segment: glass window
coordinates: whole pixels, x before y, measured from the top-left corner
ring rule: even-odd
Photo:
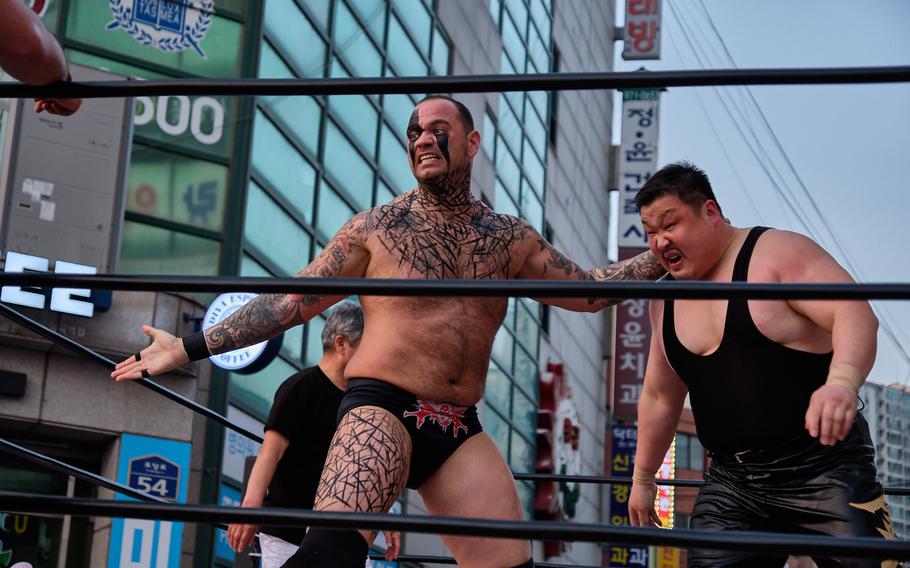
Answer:
[[[427,66],[414,45],[407,36],[397,18],[392,16],[390,23],[387,51],[387,55],[394,66],[399,76],[425,76],[427,72]]]
[[[319,123],[321,115],[321,106],[310,96],[292,96],[276,97],[259,97],[258,102],[262,108],[269,109],[273,115],[291,137],[296,140],[315,156],[318,152],[319,128]],[[280,58],[268,42],[261,42],[259,77],[267,78],[294,78],[293,72]]]
[[[396,137],[388,127],[382,126],[379,161],[381,170],[391,183],[394,191],[399,194],[409,190],[415,186],[415,179],[411,171],[407,152],[397,136]]]
[[[278,356],[264,369],[258,372],[245,375],[234,373],[229,373],[229,387],[232,399],[242,403],[245,408],[249,410],[255,415],[264,419],[268,414],[273,402],[275,393],[280,385],[288,378],[297,372],[297,369]]]
[[[549,2],[545,2],[544,0],[530,0],[532,18],[536,25],[542,38],[546,38],[550,38],[551,20],[551,12]],[[550,41],[547,39],[547,44]]]
[[[394,132],[404,139],[408,123],[416,105],[408,95],[401,95],[384,95],[383,100],[383,107],[385,116],[390,122]]]
[[[537,362],[521,348],[515,348],[514,380],[528,393],[532,393],[536,392],[536,385],[538,378]]]
[[[118,12],[107,2],[79,2],[78,9],[69,9],[66,30],[66,38],[125,56],[134,58],[189,74],[210,77],[239,77],[242,48],[243,25],[237,21],[216,15],[200,14],[198,9],[191,8],[186,10],[184,24],[190,28],[190,35],[198,35],[202,38],[195,42],[199,52],[188,42],[184,44],[185,48],[178,50],[166,50],[159,46],[142,44],[125,30],[134,28],[139,35],[144,29],[130,18],[130,14],[123,5]],[[161,40],[182,43],[181,33],[163,33]]]
[[[384,35],[386,11],[386,3],[373,0],[349,0],[349,2],[365,24],[370,32],[380,45],[383,43]]]
[[[446,75],[449,73],[450,49],[447,41],[440,28],[437,27],[433,36],[432,57],[432,62],[433,72],[438,75]]]
[[[492,163],[495,158],[495,143],[497,131],[496,123],[490,114],[485,111],[484,116],[483,129],[481,139],[482,149]]]
[[[512,67],[520,73],[523,73],[525,69],[526,49],[521,35],[510,19],[506,17],[502,23],[502,39],[506,54],[508,54]]]
[[[509,443],[510,429],[507,422],[489,406],[485,410],[483,417],[483,424],[484,430],[489,435],[496,445],[505,460],[509,455]]]
[[[512,470],[518,472],[529,472],[533,471],[534,459],[534,447],[516,430],[512,430],[511,437],[511,453],[509,463]]]
[[[65,49],[67,59],[71,62],[131,77],[137,77],[146,79],[163,78],[173,78],[167,75],[150,71],[138,66],[136,66],[70,48]]]
[[[375,205],[382,205],[387,203],[391,201],[395,197],[395,193],[384,183],[380,181],[377,187],[377,192],[376,201]]]
[[[694,471],[701,472],[704,470],[704,460],[705,454],[703,446],[697,436],[689,436],[690,443],[689,468]]]
[[[539,325],[530,312],[524,305],[519,304],[517,308],[516,331],[517,340],[528,350],[532,357],[536,359],[538,352]]]
[[[509,151],[502,147],[497,153],[495,166],[497,174],[510,194],[515,197],[519,196],[520,182],[520,172],[518,164]],[[497,208],[500,206],[497,201]]]
[[[521,122],[518,117],[509,104],[500,104],[498,127],[498,133],[505,139],[512,151],[518,154],[521,149],[522,131]],[[501,103],[506,102],[501,99]]]
[[[257,252],[263,255],[286,276],[294,275],[307,263],[312,238],[256,183],[251,181],[248,192],[244,234],[246,241],[255,247]]]
[[[496,212],[515,216],[519,216],[519,211],[512,198],[502,183],[497,179],[495,183],[495,208]]]
[[[496,27],[499,28],[499,26],[501,15],[501,0],[490,0],[490,4],[489,2],[491,16]]]
[[[544,184],[545,168],[537,154],[528,144],[529,140],[526,138],[522,162],[525,171],[531,184],[538,195],[542,195],[544,191]],[[545,150],[541,153],[546,156]]]
[[[124,221],[118,272],[129,274],[202,275],[215,275],[218,271],[221,247],[219,242],[137,222]]]
[[[508,372],[511,373],[512,367],[512,357],[514,345],[514,340],[510,332],[504,327],[500,327],[495,337],[493,346],[492,353],[499,365]]]
[[[271,273],[249,255],[243,254],[241,258],[240,272],[239,276],[260,277],[266,277],[273,276]]]
[[[526,111],[525,129],[526,135],[537,151],[540,156],[546,156],[546,152],[547,132],[545,123],[540,118],[530,105]]]
[[[345,222],[347,222],[355,213],[340,196],[326,184],[324,183],[319,194],[317,220],[317,228],[325,239],[331,238]]]
[[[392,0],[392,4],[400,18],[405,22],[414,38],[421,53],[428,54],[430,50],[430,35],[432,27],[432,19],[426,8],[420,0]]]
[[[293,361],[301,361],[303,356],[303,343],[304,331],[303,326],[297,325],[285,331],[280,352]]]
[[[529,53],[530,59],[534,66],[534,72],[541,73],[545,73],[550,71],[550,56],[546,45],[541,38],[535,28],[532,27],[529,33]]]
[[[523,178],[522,184],[521,205],[525,218],[538,232],[543,233],[544,229],[544,223],[543,206],[540,200],[534,192],[530,189],[527,178]]]
[[[221,165],[159,150],[152,147],[137,144],[133,147],[129,171],[126,210],[176,222],[188,224],[207,229],[221,231],[223,223],[226,189],[228,181],[228,169]]]
[[[371,204],[374,173],[372,169],[342,132],[330,121],[327,126],[324,153],[324,166],[333,179],[338,181],[346,192],[354,201],[359,210],[367,209]]]
[[[297,5],[294,0],[269,0],[265,5],[264,33],[274,45],[295,68],[296,74],[302,77],[319,77],[324,76],[327,49],[324,41]]]
[[[537,413],[538,405],[516,389],[513,393],[513,398],[512,421],[515,428],[531,437],[536,431]]]
[[[360,95],[351,95],[347,96],[329,96],[329,108],[335,118],[339,120],[354,137],[364,150],[371,156],[375,155],[376,140],[379,118],[379,114],[367,98]]]
[[[323,354],[321,335],[325,324],[325,319],[321,316],[317,316],[310,320],[306,325],[306,333],[307,339],[306,343],[305,362],[305,366],[312,366],[318,364]]]
[[[367,77],[377,77],[382,75],[382,56],[364,32],[350,11],[343,2],[336,2],[336,17],[334,25],[333,38],[336,51],[342,54],[343,59],[353,71],[356,76]]]
[[[290,143],[269,119],[261,111],[257,110],[253,131],[252,154],[252,166],[257,175],[270,184],[272,188],[285,197],[289,205],[308,223],[312,223],[312,212],[316,171]]]
[[[504,414],[508,415],[510,406],[510,396],[512,388],[512,383],[507,374],[502,371],[496,362],[491,362],[487,374],[487,380],[484,397],[486,401],[494,406],[496,410]]]

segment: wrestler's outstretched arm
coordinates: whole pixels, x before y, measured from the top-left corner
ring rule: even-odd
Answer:
[[[522,233],[522,241],[524,260],[516,277],[527,279],[580,280],[657,280],[666,272],[649,250],[632,258],[588,271],[583,269],[557,250],[526,222],[521,221],[524,225]],[[623,299],[599,298],[535,298],[541,302],[570,310],[584,312],[596,312],[606,307],[619,303]]]
[[[306,294],[261,294],[220,323],[205,330],[202,335],[205,344],[200,346],[210,354],[218,354],[255,344],[273,337],[294,326],[305,322],[341,300],[345,296],[325,296]],[[296,275],[296,277],[364,277],[370,254],[365,247],[365,233],[370,211],[358,214],[342,226],[320,255]],[[143,326],[143,331],[153,339],[152,344],[140,352],[140,360],[133,355],[119,363],[110,376],[118,381],[141,378],[143,369],[151,376],[162,374],[190,361],[185,338],[178,338],[160,329]]]
[[[633,526],[660,526],[654,506],[657,489],[655,477],[675,434],[688,389],[666,360],[660,329],[660,324],[664,302],[660,300],[653,300],[649,309],[652,330],[649,357],[644,379],[644,383],[638,406],[638,429],[636,454],[633,473],[633,482],[628,503],[630,521]]]
[[[878,321],[867,301],[848,300],[824,301],[792,300],[787,303],[798,313],[808,318],[816,325],[832,334],[833,357],[826,383],[813,393],[806,414],[806,428],[813,437],[819,437],[822,444],[831,445],[843,440],[852,428],[857,409],[857,395],[874,363],[877,346]],[[854,279],[828,253],[812,240],[800,234],[787,231],[769,231],[761,240],[768,240],[762,245],[773,249],[779,260],[774,267],[777,279],[783,283],[854,283]]]
[[[281,433],[270,429],[265,432],[264,441],[254,463],[242,502],[241,507],[248,508],[255,508],[262,507],[267,491],[277,469],[278,464],[291,442]],[[256,525],[251,524],[231,523],[228,528],[227,536],[229,545],[236,553],[242,553],[251,543],[260,528]]]

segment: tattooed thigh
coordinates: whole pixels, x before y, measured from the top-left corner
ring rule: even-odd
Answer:
[[[315,510],[333,510],[369,512],[386,512],[404,488],[407,479],[412,447],[411,440],[404,426],[390,412],[377,407],[365,406],[353,409],[344,416],[337,429],[332,441],[316,495]]]

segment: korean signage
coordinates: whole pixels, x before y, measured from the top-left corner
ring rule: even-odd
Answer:
[[[648,301],[641,299],[628,299],[617,306],[615,313],[616,328],[615,335],[616,346],[613,362],[614,368],[611,400],[613,420],[634,420],[637,416],[637,408],[641,393],[648,357],[651,330],[648,309]]]
[[[222,507],[240,507],[242,502],[242,495],[238,490],[222,482],[219,487],[218,505]],[[228,541],[227,536],[227,531],[220,529],[216,529],[215,546],[215,555],[220,558],[232,562],[234,559],[235,554]]]
[[[637,427],[615,426],[612,429],[612,438],[610,464],[612,476],[631,478],[632,474],[637,443]],[[648,546],[631,546],[620,544],[611,544],[608,549],[608,567],[648,566]],[[610,524],[614,526],[626,526],[630,524],[628,504],[631,489],[631,485],[623,484],[612,484],[611,488],[610,503]]]
[[[624,0],[625,10],[624,48],[622,54],[623,60],[643,60],[660,59],[660,39],[662,10],[661,9],[661,0]]]
[[[261,445],[241,434],[225,428],[222,461],[222,474],[239,483],[243,483],[244,470],[245,457],[258,455]],[[228,420],[260,436],[264,435],[264,424],[250,415],[229,404],[226,415]]]
[[[123,434],[121,438],[117,480],[122,483],[153,496],[180,503],[186,500],[190,461],[190,443],[135,435]],[[114,519],[112,523],[110,545],[107,568],[178,568],[180,564],[180,551],[183,523],[138,519]],[[133,500],[132,498],[117,494],[115,500]]]
[[[617,166],[619,190],[619,202],[618,247],[647,248],[647,240],[642,229],[639,212],[634,202],[635,195],[657,168],[659,91],[647,89],[635,89],[623,91],[621,144],[619,149]]]

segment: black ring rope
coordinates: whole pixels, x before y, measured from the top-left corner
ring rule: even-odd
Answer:
[[[434,556],[399,555],[394,562],[403,563],[411,562],[414,563],[426,563],[456,565],[457,563],[453,557]],[[585,565],[570,565],[549,563],[543,562],[534,561],[534,568],[606,568],[602,565],[591,566]],[[369,559],[376,561],[385,561],[384,555],[380,554],[370,554]]]
[[[134,275],[64,275],[48,273],[9,272],[0,274],[0,286],[65,287],[133,291],[230,292],[290,293],[324,295],[447,296],[499,297],[503,296],[640,298],[651,299],[676,298],[690,299],[837,300],[910,300],[910,283],[817,283],[813,284],[679,281],[576,281],[503,279],[499,280],[438,280],[347,278],[299,278]]]
[[[0,438],[0,449],[18,457],[43,466],[50,470],[80,479],[87,482],[142,501],[162,503],[167,504],[166,500],[147,494],[99,475],[60,461],[29,449],[2,438]]]
[[[57,332],[5,305],[0,302],[0,313],[19,324],[37,333],[54,341],[58,344],[73,351],[87,356],[109,369],[113,370],[117,366],[115,362],[83,345]],[[182,406],[213,420],[224,426],[262,444],[263,438],[232,422],[226,417],[198,403],[151,380],[143,378],[135,381],[141,385],[177,403]]]
[[[484,519],[369,513],[331,512],[300,509],[250,509],[204,505],[168,504],[128,502],[5,492],[0,492],[0,510],[28,513],[46,513],[123,518],[137,518],[189,522],[222,522],[277,526],[314,526],[351,529],[380,529],[435,534],[588,542],[619,542],[634,545],[651,545],[684,548],[707,548],[766,553],[775,551],[814,556],[910,559],[910,541],[880,539],[864,537],[838,537],[780,533],[715,531],[696,529],[675,531],[656,528],[617,526],[549,521],[505,521]]]
[[[548,481],[557,482],[571,482],[597,484],[607,484],[628,485],[632,484],[632,477],[585,475],[527,473],[513,472],[513,479],[520,481],[544,482]],[[704,485],[704,481],[695,479],[655,479],[655,484],[660,485],[684,488],[699,488]],[[886,486],[882,488],[885,495],[910,496],[910,487]]]
[[[89,348],[57,332],[5,305],[0,302],[0,312],[17,323],[74,351],[85,355],[110,368],[116,366],[114,362]],[[224,426],[259,443],[263,441],[261,437],[232,422],[227,418],[148,379],[138,379],[139,383],[191,410],[213,419]],[[525,473],[512,472],[514,479],[528,481],[561,481],[600,484],[631,484],[631,478],[602,476]],[[658,485],[664,485],[682,487],[700,487],[704,482],[700,480],[667,479],[656,481]],[[884,487],[884,493],[889,495],[904,496],[910,495],[910,487]]]
[[[419,94],[431,92],[459,93],[652,88],[739,85],[791,85],[889,83],[910,81],[910,66],[877,67],[793,68],[659,71],[473,75],[463,76],[289,79],[185,79],[134,81],[58,82],[40,86],[11,83],[0,84],[0,97],[19,98],[85,98],[183,95],[264,96],[374,94]]]

